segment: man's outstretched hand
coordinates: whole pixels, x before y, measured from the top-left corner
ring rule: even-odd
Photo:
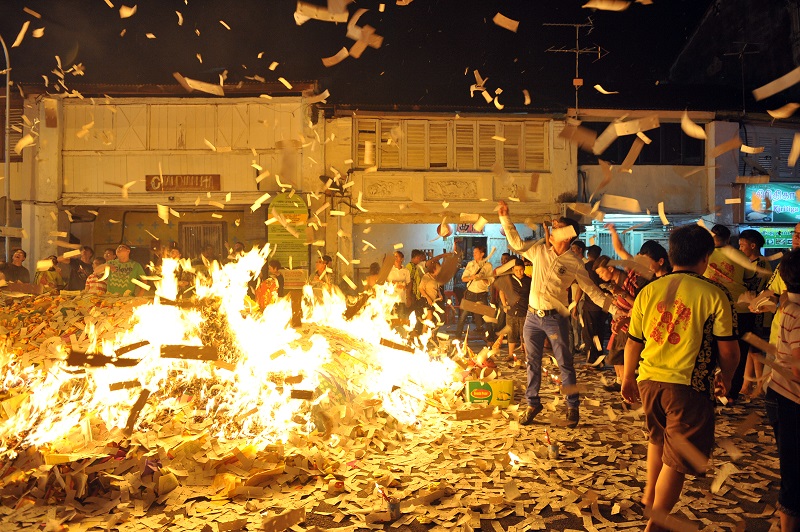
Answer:
[[[501,216],[508,216],[509,214],[509,208],[507,203],[503,200],[499,200],[498,203],[498,215]]]

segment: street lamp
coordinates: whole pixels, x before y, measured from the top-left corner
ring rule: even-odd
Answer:
[[[10,148],[10,72],[11,70],[8,49],[2,35],[0,35],[0,43],[2,46],[5,58],[5,116],[4,127],[5,131],[4,150],[4,167],[6,203],[5,208],[5,226],[7,229],[10,225]],[[7,262],[11,262],[10,247],[10,237],[6,231],[5,242],[5,257]]]

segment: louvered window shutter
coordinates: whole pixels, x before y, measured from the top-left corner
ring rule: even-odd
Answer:
[[[495,123],[478,123],[478,169],[490,169],[496,160],[497,152],[497,141],[491,137],[497,136],[497,128]]]
[[[444,169],[449,167],[448,155],[449,151],[448,148],[450,135],[449,134],[449,121],[429,121],[428,126],[429,166],[429,168],[440,168]]]
[[[505,123],[503,126],[503,136],[506,140],[502,143],[503,147],[503,165],[505,169],[512,171],[521,170],[521,151],[522,123]]]
[[[548,121],[543,121],[539,122],[531,121],[524,124],[524,150],[525,158],[524,171],[550,171],[549,164]]]
[[[357,122],[357,165],[362,168],[371,167],[377,164],[376,157],[377,125],[377,120],[371,119],[359,119]],[[367,143],[371,143],[370,153],[370,160],[365,160]]]
[[[389,169],[400,169],[400,151],[404,140],[401,133],[400,120],[382,120],[380,123],[380,146],[378,150],[379,158],[379,167]]]
[[[405,136],[405,153],[406,155],[405,168],[414,169],[428,169],[426,154],[427,150],[426,139],[426,128],[427,122],[422,120],[409,120],[404,122],[406,127]]]
[[[9,154],[9,162],[21,162],[23,158],[22,154],[18,154],[13,150],[17,144],[22,138],[25,125],[23,118],[23,102],[12,97],[10,105],[10,111]],[[5,105],[3,101],[0,107],[4,110],[0,112],[0,123],[3,127],[0,130],[0,161],[4,162],[5,154],[5,148],[4,144],[5,138],[5,116],[4,109]]]
[[[457,120],[455,123],[455,165],[457,170],[474,170],[476,166],[475,156],[476,152],[475,148],[476,144],[475,134],[476,124],[472,122]]]

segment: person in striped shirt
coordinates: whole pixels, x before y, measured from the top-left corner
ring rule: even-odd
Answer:
[[[779,455],[781,479],[778,507],[783,532],[800,530],[800,455],[797,448],[797,443],[800,439],[800,250],[794,249],[782,258],[779,268],[780,276],[785,283],[788,298],[782,306],[782,317],[780,322],[776,356],[772,364],[772,371],[766,394],[765,405],[768,417],[773,428]]]
[[[104,273],[104,265],[106,264],[106,260],[101,257],[97,257],[93,260],[92,265],[94,270],[93,273],[89,274],[85,281],[84,292],[95,295],[104,295],[107,291],[107,285],[105,279],[103,279]],[[102,272],[98,275],[98,271]]]

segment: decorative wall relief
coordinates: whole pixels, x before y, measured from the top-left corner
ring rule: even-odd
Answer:
[[[478,199],[478,193],[477,180],[436,179],[426,181],[425,200],[465,200]]]
[[[410,199],[410,192],[408,180],[404,179],[389,180],[387,179],[365,179],[365,184],[364,188],[366,197],[370,199],[380,200],[383,199]]]

